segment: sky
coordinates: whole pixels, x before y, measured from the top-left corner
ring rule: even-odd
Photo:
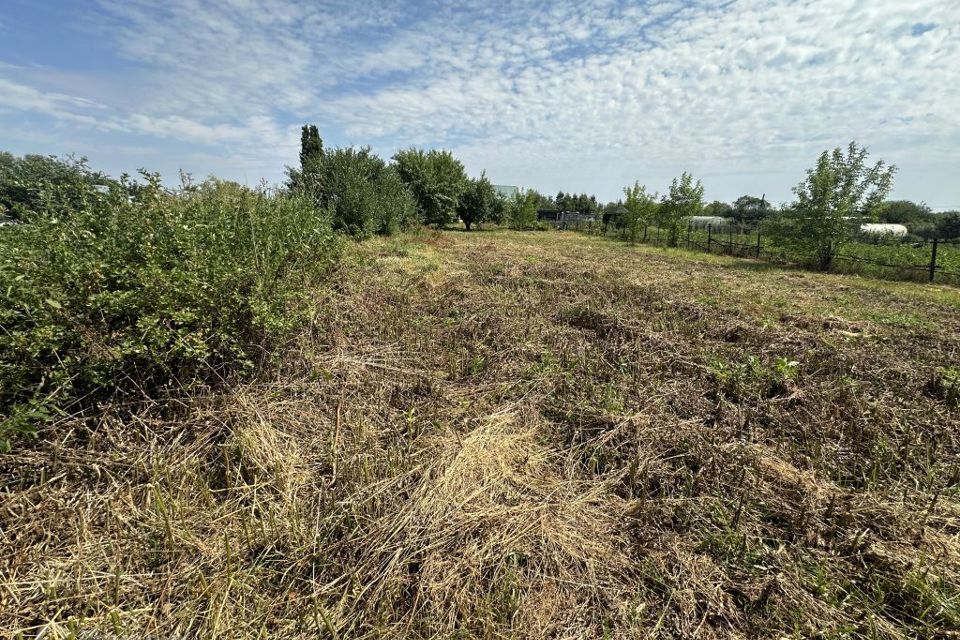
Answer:
[[[786,202],[820,152],[855,140],[869,148],[871,156],[899,166],[892,197],[924,201],[936,210],[960,209],[960,2],[953,0],[689,0],[658,2],[579,0],[570,2],[492,1],[162,0],[0,0],[0,149],[15,153],[78,154],[113,176],[143,167],[175,181],[180,169],[199,177],[213,175],[250,184],[283,181],[285,165],[297,164],[301,124],[316,123],[326,146],[369,145],[384,158],[407,146],[450,148],[473,176],[484,170],[493,183],[523,186],[554,195],[558,190],[594,193],[603,201],[621,197],[623,186],[637,181],[662,194],[674,176],[686,170],[704,182],[707,200],[731,201],[744,194],[765,195],[770,202]]]

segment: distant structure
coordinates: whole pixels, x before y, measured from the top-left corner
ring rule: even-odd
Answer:
[[[861,233],[872,235],[887,235],[896,237],[900,237],[908,235],[908,231],[907,227],[901,224],[887,223],[862,223],[859,229]]]
[[[691,227],[694,228],[705,228],[710,227],[717,228],[728,223],[725,218],[718,216],[690,216],[688,220]]]
[[[493,185],[493,188],[497,195],[507,199],[511,198],[519,192],[519,188],[517,186],[503,185]]]
[[[616,228],[622,228],[624,224],[624,216],[629,213],[629,212],[623,204],[620,204],[617,208],[612,211],[605,211],[602,215],[602,220],[604,232],[606,232],[610,224],[614,224]]]
[[[545,223],[560,229],[577,229],[595,222],[597,218],[594,214],[590,214],[577,212],[564,212],[556,210],[542,209],[538,211],[538,221]]]

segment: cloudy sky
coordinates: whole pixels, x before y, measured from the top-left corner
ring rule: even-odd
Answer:
[[[693,0],[658,2],[587,0],[561,2],[241,0],[0,0],[0,150],[87,155],[94,166],[115,174],[143,166],[174,178],[179,169],[249,182],[282,180],[284,165],[296,163],[301,123],[316,123],[327,146],[368,144],[384,156],[409,145],[452,148],[473,174],[485,169],[495,183],[596,193],[602,200],[618,198],[622,186],[636,179],[661,192],[684,169],[703,179],[709,199],[731,200],[745,193],[766,193],[769,200],[784,201],[820,151],[857,139],[876,156],[900,166],[893,196],[925,201],[936,209],[960,208],[960,3],[956,0]]]

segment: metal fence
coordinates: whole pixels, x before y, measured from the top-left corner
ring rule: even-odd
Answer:
[[[849,244],[835,256],[836,270],[857,272],[870,271],[883,271],[881,275],[889,278],[960,284],[960,240],[881,239],[864,236],[859,240]],[[689,224],[675,245],[683,248],[717,254],[737,256],[782,263],[805,264],[813,260],[815,256],[791,252],[768,241],[760,225],[752,227],[744,225],[729,224],[718,227],[711,225],[698,228]],[[646,227],[638,242],[660,246],[667,244],[667,234],[657,226]]]

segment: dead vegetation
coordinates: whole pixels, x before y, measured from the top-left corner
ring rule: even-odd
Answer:
[[[623,246],[566,234],[448,233],[359,245],[330,292],[322,293],[312,331],[275,378],[216,394],[128,409],[107,406],[97,421],[62,420],[36,443],[0,456],[0,631],[11,637],[643,638],[956,637],[960,634],[960,437],[954,375],[960,365],[960,296],[955,291],[778,270],[759,265]]]

